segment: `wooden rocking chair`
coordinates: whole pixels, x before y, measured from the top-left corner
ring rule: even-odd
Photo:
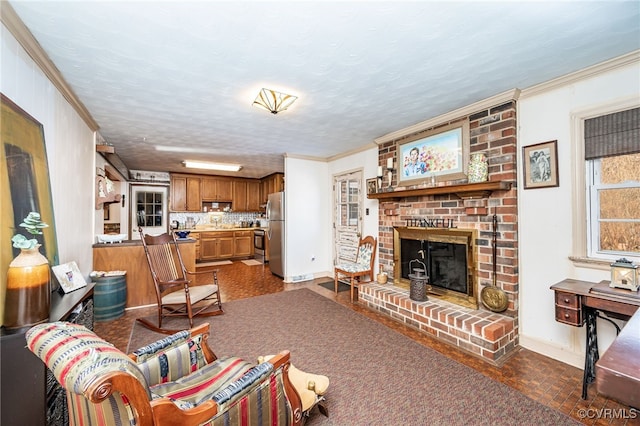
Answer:
[[[177,243],[173,234],[165,233],[157,236],[145,235],[139,227],[142,242],[154,284],[158,306],[158,312],[157,325],[145,317],[135,319],[146,327],[154,331],[166,334],[173,334],[178,330],[162,328],[162,322],[165,317],[187,317],[189,321],[189,328],[193,328],[193,318],[197,316],[210,316],[223,314],[218,283],[217,270],[209,271],[188,271],[185,266]],[[202,285],[194,285],[187,275],[211,274],[211,283]]]

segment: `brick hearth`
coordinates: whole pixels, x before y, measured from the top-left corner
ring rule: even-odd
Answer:
[[[432,335],[439,339],[450,343],[472,354],[480,357],[494,364],[500,365],[518,344],[517,329],[514,318],[503,315],[480,310],[474,310],[431,297],[427,301],[419,302],[410,299],[408,290],[388,284],[382,285],[375,283],[360,285],[358,291],[359,302],[363,304],[409,326]]]

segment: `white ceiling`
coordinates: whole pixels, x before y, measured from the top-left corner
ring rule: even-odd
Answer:
[[[640,1],[565,1],[561,2],[479,1],[295,1],[68,1],[9,1],[101,128],[100,132],[130,169],[157,171],[185,171],[180,161],[190,159],[240,163],[244,168],[237,176],[260,177],[284,168],[283,154],[327,158],[372,144],[375,138],[514,88],[523,89],[640,48]],[[285,91],[300,97],[289,110],[276,115],[250,105],[261,87]],[[178,152],[158,152],[155,147],[174,147]]]

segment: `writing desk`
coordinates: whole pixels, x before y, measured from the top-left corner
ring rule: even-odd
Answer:
[[[583,380],[582,398],[586,399],[588,385],[595,381],[595,364],[599,359],[596,320],[599,317],[612,323],[619,333],[619,327],[610,318],[629,320],[636,312],[640,306],[640,293],[628,290],[609,287],[609,281],[603,281],[596,283],[572,279],[566,279],[551,286],[555,293],[555,315],[556,321],[581,328],[586,323],[586,347]],[[605,313],[606,317],[600,314]]]

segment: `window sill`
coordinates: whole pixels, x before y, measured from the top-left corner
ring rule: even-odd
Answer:
[[[600,259],[578,256],[569,256],[569,258],[576,267],[600,270],[610,270],[612,261],[607,259]]]

